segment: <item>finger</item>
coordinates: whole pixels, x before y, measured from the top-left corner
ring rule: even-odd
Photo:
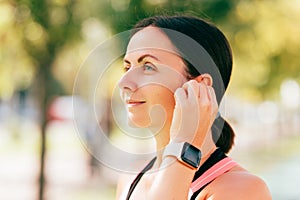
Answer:
[[[199,95],[200,93],[199,97],[201,104],[209,104],[210,100],[208,96],[209,96],[208,93],[208,89],[206,85],[202,82],[200,82],[199,85]]]
[[[198,83],[195,81],[191,81],[187,84],[188,86],[188,99],[193,102],[194,100],[195,102],[199,100],[198,99],[199,88]]]
[[[188,98],[188,82],[185,82],[182,86],[182,88],[186,95],[186,98]]]
[[[208,88],[210,101],[212,106],[212,111],[214,115],[216,115],[218,111],[218,103],[217,101],[215,92],[213,88],[209,86]]]
[[[216,95],[213,87],[209,86],[207,86],[208,90],[209,97],[210,101],[214,101],[217,102]]]
[[[187,95],[184,89],[182,88],[177,88],[174,94],[175,99],[176,103],[179,102],[183,102],[183,100],[187,99]]]

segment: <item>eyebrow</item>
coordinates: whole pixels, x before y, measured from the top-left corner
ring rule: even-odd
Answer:
[[[150,54],[146,54],[142,55],[142,56],[138,58],[138,62],[139,64],[142,60],[143,61],[144,58],[149,57],[150,57],[158,61],[160,60],[156,57]],[[123,60],[125,63],[129,63],[131,62],[125,59]]]

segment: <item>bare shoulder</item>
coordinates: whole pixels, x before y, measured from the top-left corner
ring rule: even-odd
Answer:
[[[207,199],[212,200],[227,199],[236,200],[234,199],[253,200],[267,200],[272,199],[268,188],[265,182],[261,178],[250,173],[241,167],[236,165],[233,169],[217,178],[203,190],[202,198],[200,194],[198,199]]]
[[[137,168],[141,169],[134,173],[129,173],[123,172],[125,173],[120,173],[119,176],[117,184],[116,193],[116,199],[126,199],[124,198],[123,197],[125,191],[126,195],[128,191],[131,184],[137,176],[138,174],[138,172],[142,171],[143,168],[147,165],[149,161],[139,161],[131,164],[135,167],[133,168]],[[144,177],[146,176],[145,174]],[[139,185],[141,185],[140,183]]]
[[[134,175],[128,174],[121,174],[119,177],[116,190],[116,199],[121,199],[122,194],[128,185],[128,184],[132,182],[132,181],[135,177]]]

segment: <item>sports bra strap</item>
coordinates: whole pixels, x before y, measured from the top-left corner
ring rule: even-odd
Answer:
[[[137,176],[132,183],[130,187],[127,195],[126,200],[129,200],[131,195],[135,188],[138,183],[142,177],[147,171],[151,169],[154,164],[157,157],[154,157],[146,166]]]
[[[190,199],[191,200],[195,200],[200,192],[210,183],[219,176],[228,171],[233,167],[237,165],[238,164],[231,159],[231,158],[227,157],[225,153],[219,148],[218,148],[211,155],[203,164],[197,172],[196,172],[193,180],[190,187],[193,193]]]
[[[200,189],[204,186],[212,181],[219,176],[228,171],[232,168],[238,164],[229,157],[226,157],[218,162],[206,171],[199,177],[194,181],[192,182],[191,187],[190,187],[193,193]]]

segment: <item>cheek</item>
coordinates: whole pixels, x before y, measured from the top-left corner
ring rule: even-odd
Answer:
[[[151,86],[153,87],[149,87],[147,91],[148,91],[148,95],[147,99],[149,100],[150,106],[157,105],[161,105],[169,114],[170,110],[172,113],[175,105],[174,93],[168,89],[164,87],[160,86]]]
[[[175,103],[174,94],[168,89],[164,87],[157,85],[148,85],[138,89],[139,90],[134,94],[146,100],[146,105],[128,111],[129,116],[130,122],[129,120],[131,126],[140,127],[151,127],[149,126],[158,127],[162,127],[166,121],[167,125],[171,122],[173,114]]]

